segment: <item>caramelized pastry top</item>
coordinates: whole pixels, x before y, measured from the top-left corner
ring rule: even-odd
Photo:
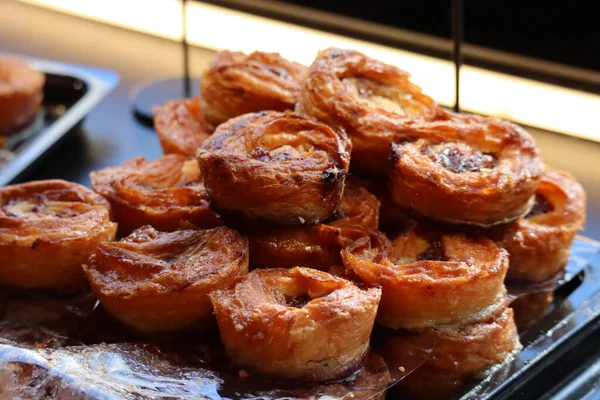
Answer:
[[[446,222],[487,226],[508,222],[527,212],[533,203],[532,197],[540,181],[543,170],[543,165],[532,137],[517,125],[500,120],[469,115],[449,115],[450,119],[416,124],[423,138],[414,142],[394,144],[392,148],[392,162],[394,167],[391,180],[394,199],[402,207],[421,216]]]
[[[188,220],[199,226],[206,227],[213,227],[219,224],[218,216],[209,208],[206,191],[197,161],[177,154],[169,154],[150,162],[142,157],[134,158],[120,167],[111,167],[90,173],[93,189],[110,201],[120,225],[120,232],[126,234],[139,227],[148,224],[164,230],[178,229],[180,220]]]
[[[84,238],[94,232],[101,227],[110,226],[114,232],[115,224],[109,221],[109,205],[103,198],[90,190],[78,184],[59,180],[49,180],[45,181],[35,181],[21,184],[6,186],[0,189],[0,237],[5,241],[13,241],[21,244],[25,242],[33,244],[37,241],[63,241],[71,239]]]
[[[390,144],[395,141],[402,141],[415,135],[409,123],[416,119],[436,119],[444,114],[432,99],[422,93],[420,88],[411,82],[409,74],[395,67],[370,58],[356,51],[331,48],[320,52],[309,69],[309,73],[301,88],[296,111],[309,115],[334,127],[341,127],[346,130],[353,143],[353,164],[372,173],[387,173],[390,169],[388,161]]]
[[[283,224],[295,224],[314,223],[330,218],[339,207],[349,162],[349,142],[345,136],[322,124],[311,121],[293,113],[282,113],[269,111],[240,116],[222,124],[197,152],[198,159],[213,206],[220,210],[241,213],[250,218],[264,219]]]
[[[245,273],[243,266],[247,264],[248,255],[246,239],[233,230],[223,227],[206,230],[184,229],[172,232],[161,232],[147,226],[135,231],[130,235],[118,242],[104,242],[98,248],[95,255],[91,257],[86,270],[91,280],[99,282],[102,293],[114,297],[125,298],[144,295],[155,295],[166,292],[179,292],[192,285],[212,285],[212,289],[217,289],[221,283],[221,279],[234,271],[234,277],[239,280]]]
[[[202,84],[201,107],[207,121],[216,126],[234,117],[247,113],[268,110],[284,111],[293,109],[300,83],[306,74],[306,67],[300,64],[289,61],[275,53],[254,52],[248,55],[239,52],[221,51],[215,57],[209,69],[204,74],[202,78]]]
[[[419,225],[406,235],[401,235],[391,243],[383,234],[375,234],[358,240],[342,252],[342,258],[345,266],[369,286],[382,286],[383,292],[378,319],[380,324],[393,329],[411,329],[435,326],[467,323],[479,319],[495,310],[505,296],[504,279],[508,265],[508,254],[487,238],[472,239],[460,234],[445,234]]]

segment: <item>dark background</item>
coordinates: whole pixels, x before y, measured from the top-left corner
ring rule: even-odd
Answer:
[[[504,1],[486,1],[464,0],[465,41],[471,44],[568,65],[600,71],[600,34],[596,10],[596,2]],[[285,2],[317,9],[351,17],[448,39],[451,37],[451,0],[419,1],[405,1],[366,0],[355,1],[312,0],[282,0]]]

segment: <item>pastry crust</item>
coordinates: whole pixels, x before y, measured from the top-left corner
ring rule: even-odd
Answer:
[[[349,181],[354,181],[363,186],[376,196],[380,202],[379,217],[379,224],[378,229],[383,232],[390,235],[395,236],[406,233],[418,223],[411,218],[397,205],[392,196],[387,178],[376,177],[372,177],[357,178],[356,175],[351,175]]]
[[[307,268],[261,269],[253,271],[232,290],[222,290],[210,293],[223,343],[232,362],[237,366],[272,377],[314,382],[331,380],[345,376],[358,366],[367,350],[381,292],[375,288],[363,290],[343,278],[338,278],[323,272]]]
[[[92,191],[80,185],[60,180],[47,180],[7,186],[0,189],[0,283],[17,288],[51,290],[62,292],[71,292],[80,290],[86,287],[87,283],[81,266],[95,250],[99,243],[114,239],[117,227],[110,219],[109,205],[103,198]]]
[[[90,173],[90,177],[94,190],[106,198],[111,204],[113,213],[119,224],[119,235],[126,235],[143,225],[150,225],[159,230],[167,231],[178,230],[181,220],[186,220],[201,228],[211,228],[222,224],[220,218],[210,207],[197,160],[181,155],[171,154],[149,161],[142,157],[135,158],[118,167],[111,167]]]
[[[43,89],[45,81],[45,74],[35,70],[30,67],[28,63],[14,58],[0,57],[0,135],[6,135],[15,132],[31,123],[35,118],[41,106],[43,98]]]
[[[203,230],[194,229],[188,222],[180,230],[172,232],[160,232],[149,226],[142,227],[118,242],[106,242],[101,244],[84,268],[92,289],[107,313],[130,329],[146,335],[160,335],[208,329],[214,321],[209,293],[216,289],[233,287],[248,272],[248,241],[237,232],[226,227]]]
[[[300,64],[286,60],[277,53],[254,52],[248,55],[239,52],[221,51],[214,58],[209,69],[203,74],[201,82],[201,108],[207,121],[216,126],[232,118],[243,114],[267,110],[283,111],[288,110],[293,110],[300,84],[306,74],[307,68]]]
[[[216,131],[198,150],[197,155],[211,203],[214,208],[225,213],[243,215],[251,219],[257,219],[290,225],[312,224],[331,218],[339,207],[349,164],[349,141],[343,134],[339,134],[327,126],[304,118],[296,114],[266,111],[258,113],[242,115],[219,126]]]
[[[392,194],[397,204],[412,213],[439,221],[460,224],[469,224],[487,227],[509,222],[528,212],[533,203],[533,196],[543,174],[543,165],[532,137],[517,125],[501,120],[470,115],[453,115],[447,120],[419,124],[418,129],[423,138],[415,142],[392,145],[392,155],[393,171],[391,177]]]
[[[503,284],[508,264],[508,253],[486,238],[471,239],[461,234],[445,234],[418,227],[406,235],[401,235],[391,243],[383,234],[373,234],[357,241],[342,252],[344,267],[356,274],[369,287],[378,286],[382,288],[382,297],[377,320],[380,325],[394,329],[416,329],[448,325],[464,324],[481,319],[497,310],[507,293]]]
[[[481,372],[497,364],[503,363],[522,348],[513,317],[513,310],[505,306],[489,318],[456,328],[428,329],[422,332],[417,336],[401,335],[390,335],[385,338],[382,347],[383,351],[392,356],[396,353],[419,352],[422,341],[419,336],[426,335],[431,335],[435,337],[435,344],[430,355],[420,368],[416,370],[399,383],[399,388],[402,392],[403,398],[428,398],[436,399],[449,398],[456,394],[464,384]]]
[[[352,157],[353,167],[378,174],[388,174],[391,169],[389,162],[390,146],[392,142],[405,140],[419,134],[412,129],[411,124],[414,120],[424,119],[428,120],[443,117],[444,113],[432,99],[423,93],[419,87],[410,81],[410,74],[395,67],[370,58],[356,51],[331,48],[320,52],[309,69],[308,77],[303,81],[295,111],[313,117],[333,127],[343,127],[353,142]]]
[[[365,189],[347,181],[340,207],[334,219],[330,221],[309,226],[287,227],[272,226],[258,227],[254,224],[243,228],[242,232],[248,236],[250,245],[250,262],[251,268],[290,268],[296,266],[302,266],[327,271],[331,267],[342,263],[340,252],[345,246],[377,229],[378,221],[379,200]]]
[[[160,144],[164,154],[179,154],[194,158],[196,151],[200,146],[210,135],[214,131],[214,127],[205,121],[200,109],[199,103],[197,98],[167,101],[163,106],[158,106],[153,108],[154,116],[154,126],[158,136]]]
[[[515,281],[540,282],[552,279],[563,270],[567,262],[573,241],[578,231],[583,229],[586,216],[586,196],[584,190],[570,173],[556,170],[546,170],[543,175],[541,182],[536,192],[536,204],[528,215],[519,219],[505,229],[498,243],[510,252],[510,265],[507,275],[507,279]]]

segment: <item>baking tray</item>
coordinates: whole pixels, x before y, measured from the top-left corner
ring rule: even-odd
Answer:
[[[122,338],[106,337],[100,341],[84,338],[104,332],[113,332],[109,320],[96,313],[101,310],[93,296],[83,296],[76,301],[68,300],[68,307],[64,307],[64,299],[36,294],[29,296],[18,294],[16,299],[3,293],[0,297],[0,398],[3,390],[14,389],[25,398],[60,398],[67,395],[75,399],[131,399],[200,398],[217,400],[244,398],[262,399],[289,398],[345,398],[362,399],[371,398],[377,391],[366,382],[357,390],[349,394],[344,386],[323,387],[318,396],[307,392],[299,396],[283,391],[256,377],[243,378],[226,374],[212,368],[206,341],[198,339],[177,348]],[[472,383],[457,399],[509,399],[525,384],[539,381],[545,365],[555,362],[561,354],[580,343],[583,337],[596,334],[600,320],[600,243],[583,237],[578,237],[574,242],[565,275],[556,285],[555,299],[548,311],[520,336],[525,347],[515,358],[487,372],[484,378]],[[21,371],[24,379],[20,381],[12,375],[14,371]],[[257,380],[264,390],[256,392]]]
[[[17,54],[5,53],[0,52],[0,56],[13,56],[29,62],[32,67],[46,74],[43,105],[41,110],[35,122],[24,130],[10,137],[8,147],[14,153],[14,158],[0,166],[0,186],[6,185],[20,178],[81,122],[89,111],[101,100],[117,86],[120,77],[113,71],[91,67],[29,57]]]

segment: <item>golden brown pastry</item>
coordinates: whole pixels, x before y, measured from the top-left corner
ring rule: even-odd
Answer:
[[[232,290],[222,290],[211,293],[213,303],[222,341],[231,361],[239,367],[273,377],[315,382],[331,380],[345,376],[358,366],[367,350],[381,292],[376,288],[363,290],[343,278],[338,278],[323,272],[307,268],[263,269],[254,270]]]
[[[153,108],[154,116],[154,126],[156,131],[164,154],[179,154],[191,157],[194,157],[196,151],[204,141],[214,131],[214,127],[205,121],[200,109],[199,103],[197,98],[168,101],[162,106]]]
[[[407,215],[395,202],[391,194],[388,179],[379,177],[358,178],[353,174],[350,178],[366,188],[377,197],[380,202],[379,221],[378,229],[394,236],[407,232],[417,223]]]
[[[578,231],[583,228],[586,216],[586,198],[584,190],[571,174],[567,172],[554,170],[546,170],[543,175],[541,182],[535,194],[535,204],[531,211],[524,217],[519,219],[503,230],[498,243],[510,252],[510,265],[506,279],[531,282],[539,282],[554,278],[565,266],[568,259],[572,243]]]
[[[391,168],[389,160],[391,142],[404,140],[415,135],[409,123],[416,119],[434,119],[445,115],[431,98],[422,93],[420,88],[409,80],[410,74],[395,67],[370,58],[356,51],[331,48],[320,52],[309,69],[308,77],[304,80],[298,97],[297,112],[311,116],[333,127],[343,127],[353,142],[352,155],[353,167],[379,174],[388,174]]]
[[[44,289],[68,292],[84,289],[87,283],[81,266],[95,250],[99,243],[114,239],[117,227],[110,219],[108,204],[103,198],[92,191],[80,185],[60,180],[47,180],[7,186],[0,189],[0,284],[26,289]]]
[[[418,226],[409,233],[396,238],[392,243],[382,234],[376,233],[357,241],[342,252],[344,267],[357,275],[366,285],[382,287],[382,297],[377,320],[380,325],[394,329],[415,329],[453,324],[465,324],[482,318],[503,306],[506,293],[503,283],[508,265],[508,253],[486,238],[469,238],[462,234],[444,234]]]
[[[90,173],[92,185],[95,191],[105,197],[111,204],[114,215],[119,224],[119,234],[125,235],[144,225],[150,225],[160,230],[170,231],[178,229],[181,220],[186,220],[201,228],[210,228],[220,225],[220,219],[216,213],[210,209],[205,188],[197,161],[186,156],[170,154],[151,161],[139,156],[127,162],[120,167],[111,167]]]
[[[285,113],[270,111],[240,116],[220,125],[212,136],[206,140],[197,153],[198,158],[212,206],[220,211],[287,225],[313,224],[331,218],[339,207],[349,164],[349,140],[325,125],[311,121],[291,112]]]
[[[544,315],[552,303],[554,296],[554,290],[541,290],[520,294],[511,301],[510,306],[514,311],[515,324],[520,332],[525,330],[533,323]]]
[[[239,52],[221,51],[215,56],[209,69],[203,74],[201,82],[201,109],[207,121],[216,126],[232,118],[243,114],[267,110],[283,111],[288,110],[293,110],[300,84],[306,75],[306,66],[287,60],[275,53],[254,52],[248,55]]]
[[[158,335],[206,329],[213,320],[211,302],[208,295],[213,290],[233,287],[248,272],[248,241],[237,232],[224,226],[207,230],[199,230],[187,223],[179,230],[172,232],[160,232],[149,226],[142,227],[120,241],[102,243],[84,267],[85,272],[93,290],[106,312],[125,326],[145,335]]]
[[[0,135],[4,135],[12,133],[30,124],[35,118],[41,106],[43,97],[43,89],[45,81],[45,74],[35,70],[30,67],[28,63],[14,58],[0,57]]]
[[[392,194],[397,204],[413,213],[443,222],[488,226],[509,222],[524,214],[532,207],[535,191],[541,179],[543,165],[532,137],[517,125],[496,119],[467,115],[454,115],[446,121],[421,123],[417,129],[424,138],[412,143],[393,144],[392,155],[393,170],[391,178]]]
[[[421,366],[399,383],[394,392],[403,398],[410,398],[445,399],[450,398],[458,392],[462,386],[479,373],[494,365],[502,363],[520,350],[521,346],[514,321],[512,309],[505,307],[487,319],[456,328],[427,329],[419,335],[432,335],[436,338],[432,353]],[[385,338],[381,347],[389,357],[394,357],[394,353],[419,352],[422,341],[419,336],[403,335],[390,335]]]
[[[302,266],[327,271],[332,266],[342,264],[340,250],[352,242],[376,230],[378,225],[379,200],[365,189],[347,181],[340,207],[333,220],[308,226],[289,227],[271,226],[257,226],[253,224],[242,228],[242,232],[248,236],[250,245],[250,268],[290,268],[296,266]]]

